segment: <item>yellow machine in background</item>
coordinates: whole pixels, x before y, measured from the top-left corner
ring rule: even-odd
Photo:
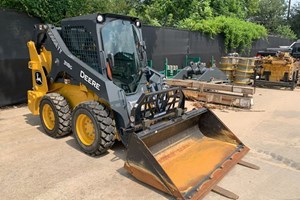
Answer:
[[[262,58],[256,68],[255,73],[255,79],[254,84],[255,86],[284,87],[288,87],[292,89],[293,90],[296,86],[298,81],[299,75],[298,76],[299,70],[299,62],[297,62],[295,58],[291,57],[289,53],[283,52],[278,52],[276,56],[272,56],[262,57]]]

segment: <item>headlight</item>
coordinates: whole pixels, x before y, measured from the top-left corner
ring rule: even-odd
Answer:
[[[100,15],[98,15],[96,19],[98,23],[103,23],[104,21],[104,16]]]
[[[141,26],[141,22],[137,20],[135,23],[135,24],[139,29]]]
[[[44,24],[40,24],[38,27],[39,30],[45,30],[49,27],[48,26]]]

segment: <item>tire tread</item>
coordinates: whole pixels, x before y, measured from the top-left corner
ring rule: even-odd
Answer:
[[[106,107],[98,102],[94,101],[88,101],[90,102],[85,102],[78,105],[78,108],[82,107],[90,111],[93,115],[100,130],[100,134],[101,140],[98,142],[97,147],[94,151],[90,153],[86,152],[88,154],[92,156],[97,156],[102,154],[106,152],[114,143],[115,131],[116,127],[115,122],[113,119],[113,114],[111,110],[110,110]]]
[[[56,110],[58,118],[58,128],[56,132],[54,134],[50,135],[51,137],[58,138],[62,137],[70,133],[71,131],[71,110],[69,105],[66,99],[61,95],[57,93],[47,93],[43,98],[47,99],[52,102]]]

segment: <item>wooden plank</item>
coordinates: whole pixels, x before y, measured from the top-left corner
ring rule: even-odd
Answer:
[[[168,85],[173,86],[177,86],[193,88],[199,89],[200,91],[209,90],[213,90],[226,91],[236,93],[241,93],[244,95],[253,95],[255,91],[254,92],[254,88],[241,86],[237,86],[221,84],[216,84],[203,82],[192,80],[183,80],[171,79],[167,79],[166,82]]]
[[[201,92],[196,90],[184,89],[183,90],[183,91],[186,97],[188,98],[197,100],[209,103],[215,103],[229,106],[233,106],[243,108],[251,108],[251,107],[253,104],[253,99],[252,97],[248,97],[240,96],[229,94],[220,93],[208,92]]]
[[[216,90],[233,92],[247,94],[253,95],[254,93],[254,88],[239,86],[228,85],[222,84],[216,84],[203,82],[191,80],[183,80],[169,79],[165,81],[167,81],[167,84],[174,86],[188,87],[195,88],[202,90]]]

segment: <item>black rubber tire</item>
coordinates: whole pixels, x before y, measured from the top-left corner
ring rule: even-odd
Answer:
[[[96,156],[100,155],[104,153],[114,144],[116,128],[114,118],[113,120],[113,115],[112,111],[107,108],[103,105],[99,103],[94,101],[85,102],[78,105],[74,110],[72,114],[72,130],[74,134],[76,140],[82,150],[86,153],[92,156]],[[88,116],[92,121],[94,125],[95,131],[95,139],[92,144],[88,146],[82,143],[77,133],[76,128],[76,122],[77,118],[80,114],[84,114]]]
[[[48,135],[55,138],[59,138],[69,134],[71,131],[71,110],[69,105],[65,98],[61,95],[57,93],[49,93],[44,96],[41,101],[39,107],[40,119],[43,127],[47,135]],[[47,104],[52,108],[54,114],[55,120],[55,124],[53,129],[51,130],[47,128],[44,121],[42,111],[43,113],[43,107],[46,103]]]

